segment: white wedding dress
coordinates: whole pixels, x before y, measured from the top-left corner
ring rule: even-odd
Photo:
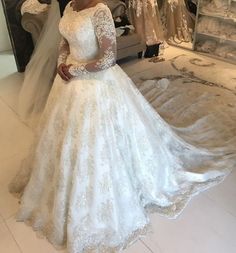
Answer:
[[[144,98],[129,78],[115,62],[115,56],[112,49],[115,45],[115,30],[111,14],[106,5],[99,3],[94,7],[76,12],[68,5],[60,22],[60,31],[65,39],[61,44],[59,63],[75,64],[69,71],[78,76],[66,84],[57,74],[36,135],[34,154],[24,164],[25,168],[20,171],[10,186],[11,192],[22,194],[18,220],[30,223],[35,230],[40,231],[55,247],[67,247],[69,253],[110,253],[119,252],[142,235],[147,233],[149,226],[148,212],[153,211],[169,218],[177,217],[192,197],[203,190],[220,182],[230,171],[234,163],[235,155],[230,148],[214,147],[211,150],[201,147],[199,138],[199,146],[190,145],[190,136],[187,137],[189,142],[184,141],[177,132],[184,136],[184,129],[172,128],[163,120]],[[100,55],[99,44],[106,42],[108,48]]]

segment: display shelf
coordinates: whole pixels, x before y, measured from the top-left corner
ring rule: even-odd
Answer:
[[[213,57],[214,59],[222,61],[222,60],[228,63],[235,64],[236,64],[236,61],[229,58],[222,57],[217,55],[212,54],[210,55],[212,59]],[[198,51],[198,53],[204,56],[208,56],[209,58],[209,53],[201,51]]]
[[[228,16],[223,16],[219,14],[210,13],[209,11],[209,13],[200,11],[199,14],[201,16],[205,16],[215,18],[220,19],[231,22],[236,22],[236,15],[235,17],[231,17],[227,15]]]
[[[230,23],[230,29],[233,29],[233,33],[236,33],[236,17],[229,16],[233,14],[233,9],[236,9],[236,0],[229,0],[222,2],[227,8],[227,12],[220,14],[216,9],[214,13],[214,0],[199,0],[198,2],[196,19],[195,30],[193,45],[193,49],[200,52],[215,57],[213,58],[222,59],[228,62],[236,63],[236,60],[228,59],[228,58],[221,56],[217,55],[217,51],[222,48],[229,48],[230,50],[229,52],[225,52],[226,56],[230,51],[234,53],[235,51],[235,59],[236,59],[236,39],[230,38],[230,35],[225,35],[223,34],[219,35],[214,33],[215,28],[214,26],[218,23],[213,20],[219,20],[219,29],[222,30],[225,25],[225,29],[228,29]],[[208,42],[209,46],[214,45],[211,50],[210,48],[207,53],[204,50]],[[208,12],[203,8],[210,5],[211,5],[212,10]],[[207,22],[211,21],[212,18],[213,25],[211,29],[211,23],[207,28]],[[204,23],[202,23],[205,18],[206,22],[206,31],[204,31]],[[201,29],[199,28],[201,22]],[[210,32],[212,28],[212,33]]]
[[[205,37],[210,37],[208,38],[217,40],[217,42],[221,43],[225,43],[230,44],[234,46],[236,46],[236,40],[225,37],[227,36],[223,37],[222,35],[220,36],[213,34],[205,33],[196,31],[197,35]]]

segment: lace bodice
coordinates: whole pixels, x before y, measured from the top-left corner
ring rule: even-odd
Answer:
[[[64,63],[69,64],[73,64],[68,71],[74,76],[79,76],[81,73],[94,72],[106,69],[114,65],[116,60],[116,34],[113,20],[109,9],[104,3],[98,3],[96,6],[77,12],[73,10],[69,3],[66,8],[63,16],[60,22],[59,28],[63,38],[60,44],[58,64]]]

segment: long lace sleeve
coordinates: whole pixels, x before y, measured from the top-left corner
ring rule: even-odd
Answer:
[[[66,39],[62,38],[60,43],[59,46],[59,53],[58,62],[58,66],[63,63],[66,63],[67,56],[68,56],[70,52],[69,47],[69,45]]]
[[[99,8],[95,13],[92,19],[98,41],[100,53],[98,58],[88,63],[84,63],[73,65],[69,68],[70,75],[76,76],[87,73],[91,72],[95,72],[103,70],[115,65],[116,61],[116,34],[115,30],[114,23],[110,10],[106,7],[104,8]]]

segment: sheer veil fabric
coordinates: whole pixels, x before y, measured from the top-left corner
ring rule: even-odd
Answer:
[[[52,0],[47,20],[43,28],[42,32],[30,61],[27,66],[25,71],[23,84],[19,94],[18,103],[18,112],[20,116],[23,120],[28,120],[32,123],[34,117],[42,112],[49,94],[56,72],[56,66],[58,55],[58,47],[61,36],[59,32],[58,26],[60,18],[59,6],[57,0]]]

